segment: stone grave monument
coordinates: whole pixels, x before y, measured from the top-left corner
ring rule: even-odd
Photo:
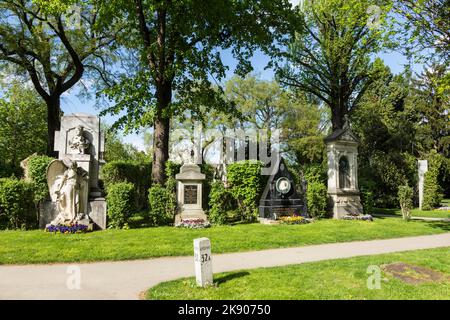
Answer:
[[[287,216],[297,215],[306,216],[307,214],[305,199],[305,193],[306,183],[304,182],[300,188],[297,187],[293,177],[289,171],[282,157],[278,157],[277,170],[269,178],[260,200],[259,211],[259,220],[265,223],[265,219],[274,220],[281,216]]]
[[[94,225],[98,229],[106,229],[106,202],[102,195],[102,191],[99,186],[99,174],[100,168],[103,163],[104,143],[104,136],[100,129],[100,120],[97,116],[81,113],[77,113],[61,117],[61,131],[55,132],[55,151],[58,151],[58,159],[52,161],[47,168],[47,179],[51,200],[43,203],[40,209],[40,227],[44,228],[48,223],[53,225],[75,223]]]
[[[357,162],[358,150],[357,150],[359,143],[357,138],[351,130],[349,124],[347,117],[342,129],[335,130],[332,134],[325,138],[325,142],[327,147],[328,169],[328,194],[333,213],[333,217],[339,219],[354,216],[358,216],[363,214],[363,208],[360,199],[360,195],[358,187],[358,166]]]
[[[178,213],[175,218],[175,224],[179,224],[182,220],[193,219],[201,219],[207,222],[207,217],[202,208],[202,184],[205,179],[205,174],[201,173],[200,167],[195,164],[183,164],[179,172],[175,177],[177,181],[177,197]]]

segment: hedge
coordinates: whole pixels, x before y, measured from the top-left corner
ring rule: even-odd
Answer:
[[[424,176],[424,194],[422,206],[422,210],[431,210],[440,205],[443,197],[442,191],[443,191],[439,184],[439,176],[441,168],[444,162],[442,156],[433,150],[428,157],[428,170]]]
[[[25,181],[14,178],[2,178],[0,181],[0,229],[32,229],[37,227],[37,214],[36,207],[33,200],[34,200],[33,184]]]
[[[211,223],[221,225],[226,223],[227,219],[227,211],[232,209],[234,201],[233,197],[228,189],[226,189],[221,181],[214,181],[211,186],[211,190],[209,196],[209,219]]]
[[[112,161],[103,165],[101,172],[101,177],[105,190],[108,190],[111,185],[121,182],[127,182],[132,183],[135,187],[136,194],[135,205],[137,210],[148,208],[148,198],[147,194],[151,184],[151,162],[141,162],[119,161]]]
[[[48,189],[47,176],[47,168],[50,162],[54,160],[54,158],[46,156],[34,156],[29,159],[28,164],[28,174],[34,185],[35,201],[41,201],[46,199],[49,193]]]
[[[324,183],[313,181],[315,182],[308,183],[306,196],[307,200],[307,206],[309,215],[315,218],[322,218],[326,217],[327,213],[327,188]]]
[[[157,184],[156,184],[150,188],[148,193],[149,201],[149,207],[148,218],[150,222],[153,226],[167,225],[173,222],[176,207],[173,207],[173,193],[166,188]]]
[[[132,183],[124,182],[118,182],[120,183],[110,184],[107,190],[108,195],[106,199],[107,205],[108,225],[113,228],[121,228],[128,227],[128,223],[130,218],[136,209],[135,204],[135,197],[136,195],[134,186]]]
[[[258,161],[241,161],[228,165],[227,170],[227,179],[229,186],[230,193],[232,194],[234,199],[237,201],[238,207],[242,220],[251,221],[255,220],[257,216],[259,198],[260,198],[264,180],[261,174],[262,163]]]

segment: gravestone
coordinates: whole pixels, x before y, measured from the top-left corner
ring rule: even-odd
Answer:
[[[275,220],[281,216],[286,216],[299,215],[306,216],[307,212],[305,200],[305,192],[306,182],[299,189],[296,185],[293,176],[289,171],[282,157],[279,157],[276,167],[275,173],[268,177],[268,181],[261,197],[259,208],[259,218],[262,223],[264,219]]]
[[[184,164],[181,168],[179,173],[175,176],[177,183],[177,195],[178,213],[175,218],[175,224],[179,224],[182,220],[191,219],[201,219],[207,222],[207,217],[202,208],[202,184],[205,179],[205,174],[202,174],[199,166],[195,164]]]
[[[58,153],[58,159],[53,161],[47,169],[47,178],[51,197],[51,201],[45,201],[40,208],[40,227],[44,228],[48,223],[62,223],[63,219],[67,223],[79,222],[81,220],[87,219],[100,229],[106,229],[106,203],[99,185],[99,171],[104,162],[103,158],[104,150],[104,137],[100,127],[100,119],[96,116],[82,113],[68,114],[62,117],[60,131],[55,132],[55,149]],[[67,217],[77,217],[72,219]],[[68,198],[70,202],[66,203]]]
[[[332,134],[325,138],[325,142],[327,147],[328,169],[328,186],[327,191],[334,218],[338,219],[350,216],[357,216],[363,214],[363,208],[360,199],[360,195],[358,187],[358,164],[357,160],[359,143],[357,138],[351,130],[349,124],[347,117],[346,119],[343,128],[335,130]]]
[[[418,160],[418,181],[419,201],[419,208],[422,209],[423,198],[424,188],[425,173],[428,171],[428,161],[426,160]]]
[[[211,254],[211,246],[209,238],[199,238],[194,240],[194,259],[196,280],[197,284],[202,287],[213,284],[213,276]]]

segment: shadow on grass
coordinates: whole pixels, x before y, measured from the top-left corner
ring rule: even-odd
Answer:
[[[238,278],[244,277],[250,275],[250,273],[248,272],[235,272],[237,273],[232,273],[222,277],[215,279],[214,283],[215,282],[219,285],[228,281]]]
[[[427,225],[433,228],[437,228],[446,231],[450,231],[450,222],[441,221],[437,221],[435,222],[428,222]]]

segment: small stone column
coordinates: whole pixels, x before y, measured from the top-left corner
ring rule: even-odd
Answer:
[[[424,176],[425,174],[428,170],[428,161],[426,160],[418,160],[418,181],[419,201],[419,206],[421,210],[422,208],[423,199],[424,187]]]
[[[211,259],[211,246],[209,238],[199,238],[194,240],[194,257],[196,280],[197,284],[202,287],[213,284],[212,260]]]

